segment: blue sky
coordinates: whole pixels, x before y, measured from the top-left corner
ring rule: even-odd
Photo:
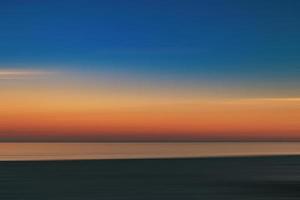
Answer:
[[[71,139],[70,141],[93,138],[99,140],[145,140],[154,139],[161,140],[231,139],[299,139],[300,91],[300,1],[296,0],[109,0],[50,0],[0,0],[0,120],[0,141],[23,141],[32,140],[53,141]]]
[[[10,66],[41,66],[62,67],[83,70],[100,70],[122,71],[147,74],[165,74],[183,77],[182,79],[197,78],[204,74],[211,75],[216,78],[228,78],[237,77],[263,81],[264,77],[270,79],[296,82],[300,75],[300,12],[300,2],[296,0],[281,1],[277,0],[247,0],[243,1],[233,0],[213,0],[209,1],[193,0],[145,0],[77,1],[56,0],[46,1],[23,1],[11,0],[9,1],[0,1],[0,68],[6,68]]]

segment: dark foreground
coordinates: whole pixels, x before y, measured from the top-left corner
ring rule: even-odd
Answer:
[[[33,200],[37,199],[42,200],[117,200],[121,199],[136,200],[188,200],[192,199],[203,200],[246,200],[250,199],[265,200],[277,200],[300,199],[300,156],[276,156],[272,157],[218,158],[183,159],[125,160],[63,161],[5,162],[0,162],[0,200]]]

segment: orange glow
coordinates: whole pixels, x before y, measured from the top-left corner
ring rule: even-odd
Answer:
[[[131,89],[115,90],[111,87],[95,88],[58,87],[36,84],[38,85],[13,85],[1,88],[0,115],[0,138],[27,139],[38,138],[42,139],[57,138],[73,139],[79,137],[83,139],[94,138],[101,140],[174,140],[181,139],[187,140],[208,139],[281,139],[300,138],[300,98],[241,98],[235,97],[227,98],[220,96],[210,96],[204,93],[186,94],[179,95],[181,91],[166,93],[159,89],[155,93],[144,91],[143,92]]]
[[[24,103],[20,102],[20,98],[6,99],[6,101],[1,100],[0,128],[1,132],[5,132],[34,135],[37,134],[57,134],[65,136],[72,135],[96,135],[115,134],[127,134],[131,135],[138,134],[149,134],[158,138],[165,135],[173,135],[185,138],[191,136],[196,138],[233,137],[263,137],[298,137],[300,126],[298,119],[300,119],[300,101],[282,100],[278,101],[262,99],[245,100],[233,99],[214,100],[206,101],[196,99],[186,103],[175,99],[173,102],[166,102],[161,99],[151,98],[132,99],[123,97],[108,97],[101,99],[100,96],[89,99],[89,97],[83,98],[59,95],[58,99],[45,96],[38,100],[34,95],[30,95]]]

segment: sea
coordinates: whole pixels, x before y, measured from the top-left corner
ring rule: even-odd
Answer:
[[[130,159],[153,158],[184,158],[207,157],[257,156],[270,155],[300,155],[300,142],[192,142],[186,143],[182,142],[178,143],[148,143],[142,142],[144,143],[0,143],[0,160],[4,161],[15,160],[71,160],[94,159]]]

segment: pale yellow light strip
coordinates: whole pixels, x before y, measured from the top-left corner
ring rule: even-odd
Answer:
[[[0,78],[10,77],[19,76],[35,76],[48,74],[52,74],[53,72],[41,70],[18,70],[4,69],[0,69]]]

